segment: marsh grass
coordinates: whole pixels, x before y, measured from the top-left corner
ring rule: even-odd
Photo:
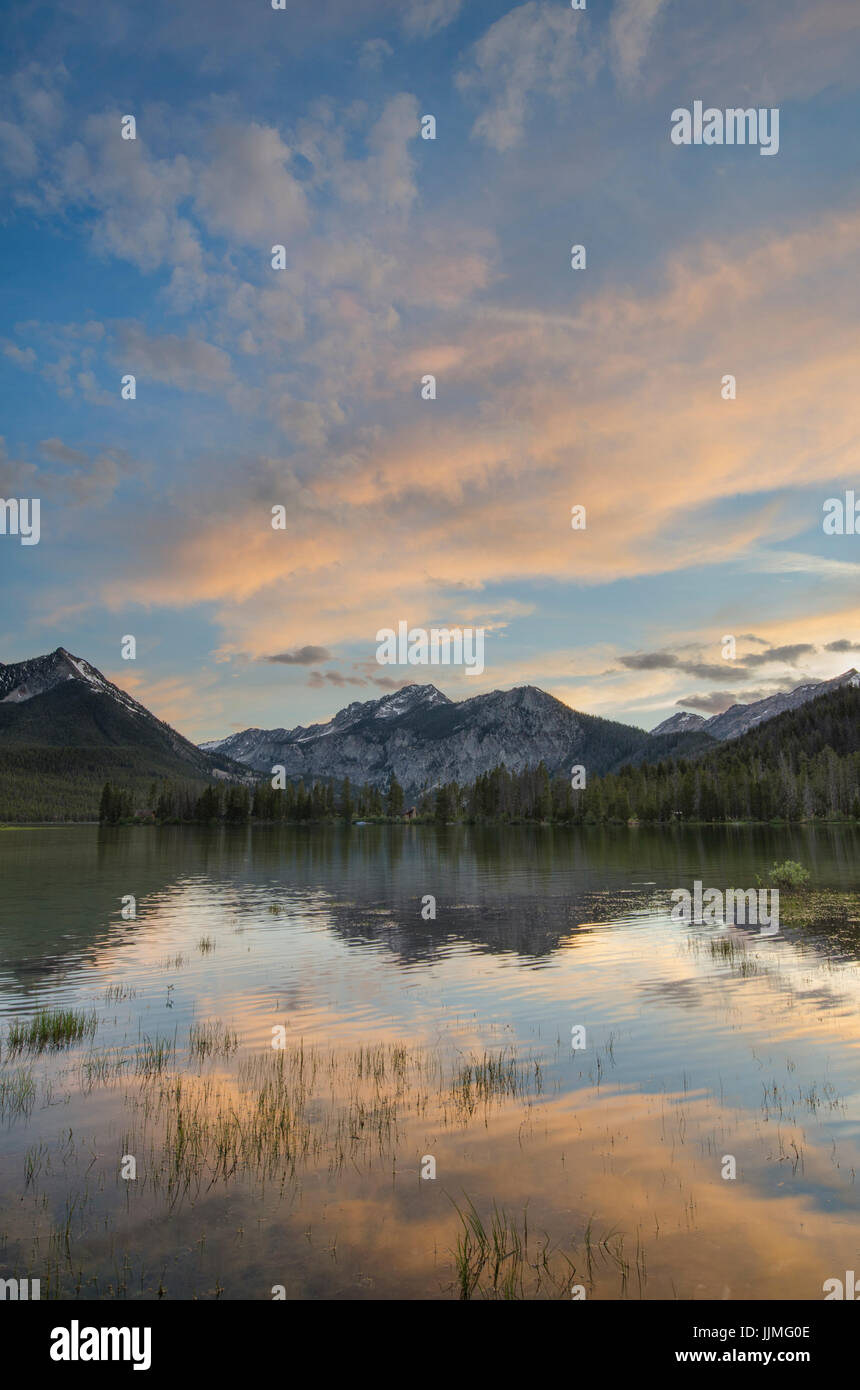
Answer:
[[[9,1027],[7,1042],[10,1053],[26,1051],[41,1052],[49,1049],[56,1050],[95,1036],[97,1019],[95,1011],[56,1010],[40,1010],[29,1020],[12,1022]]]
[[[88,1093],[97,1086],[114,1083],[126,1075],[126,1070],[132,1063],[124,1048],[112,1048],[99,1051],[92,1051],[81,1060],[79,1067],[79,1076],[81,1089]]]
[[[0,1118],[11,1119],[30,1114],[35,1103],[36,1095],[36,1085],[29,1069],[18,1068],[7,1074],[0,1074]]]
[[[536,1245],[530,1243],[527,1206],[524,1210],[521,1226],[494,1202],[487,1226],[472,1201],[467,1198],[464,1210],[451,1200],[461,1226],[453,1254],[457,1279],[456,1286],[460,1301],[468,1301],[477,1298],[506,1301],[565,1296],[576,1277],[576,1266],[568,1256],[552,1245],[547,1235]]]
[[[164,1075],[175,1059],[175,1042],[167,1039],[143,1037],[135,1059],[135,1069],[138,1075],[145,1079],[150,1077]]]
[[[460,1122],[471,1117],[480,1107],[486,1109],[509,1100],[521,1100],[527,1103],[542,1092],[543,1080],[541,1064],[537,1058],[521,1062],[511,1051],[503,1050],[497,1053],[487,1052],[458,1066],[448,1084],[448,1095],[443,1102],[446,1110],[452,1105],[455,1118]]]
[[[238,1047],[238,1036],[236,1031],[226,1026],[219,1019],[193,1024],[189,1031],[189,1052],[192,1058],[202,1061],[211,1056],[229,1057]]]
[[[132,987],[124,985],[114,985],[107,987],[103,995],[106,1003],[116,1003],[135,998],[137,993],[136,989]]]
[[[436,1052],[394,1043],[334,1051],[299,1044],[240,1057],[232,1074],[181,1071],[176,1067],[173,1043],[144,1038],[135,1066],[143,1084],[128,1096],[137,1118],[135,1132],[126,1139],[127,1152],[148,1152],[147,1170],[154,1188],[165,1192],[171,1202],[240,1177],[253,1182],[286,1184],[309,1166],[324,1167],[334,1176],[349,1167],[370,1169],[383,1161],[394,1164],[405,1122],[432,1113],[443,1126],[466,1126],[476,1111],[512,1098],[529,1105],[542,1084],[540,1064],[534,1059],[520,1062],[505,1052],[483,1054],[447,1069]],[[189,1053],[201,1067],[212,1058],[231,1055],[239,1043],[235,1032],[217,1020],[191,1026]]]

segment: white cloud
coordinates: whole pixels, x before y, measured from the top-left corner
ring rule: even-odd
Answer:
[[[462,7],[462,0],[408,0],[401,13],[401,27],[408,38],[427,38],[445,28],[457,18]]]
[[[562,103],[580,82],[593,80],[602,60],[584,39],[582,25],[587,15],[559,5],[530,0],[493,24],[471,49],[471,63],[458,74],[457,84],[464,92],[476,95],[487,103],[473,125],[472,136],[482,139],[501,152],[521,144],[530,111],[539,95]]]
[[[392,55],[394,51],[390,44],[382,38],[372,38],[367,40],[362,44],[359,54],[359,65],[363,70],[376,73],[380,71],[384,60]]]
[[[619,78],[626,83],[632,83],[637,79],[651,40],[652,33],[660,13],[665,7],[667,0],[616,0],[610,20],[610,40],[613,58],[613,65]]]
[[[293,152],[283,141],[278,131],[270,127],[250,123],[242,125],[219,126],[212,135],[213,156],[199,174],[196,201],[198,209],[210,228],[246,244],[258,244],[269,256],[271,245],[285,242],[308,224],[308,210],[304,190],[288,168]]]
[[[3,347],[4,354],[12,360],[18,366],[27,370],[31,369],[35,365],[36,359],[36,354],[32,348],[21,349],[12,343],[5,343]]]

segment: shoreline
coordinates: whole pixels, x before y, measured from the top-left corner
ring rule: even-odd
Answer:
[[[30,828],[66,828],[76,826],[90,826],[107,829],[153,829],[202,827],[239,829],[268,828],[280,826],[302,827],[360,828],[386,826],[447,828],[454,826],[469,828],[489,828],[591,829],[743,829],[769,827],[775,829],[845,827],[860,828],[860,820],[853,818],[814,818],[798,820],[756,820],[710,821],[689,819],[672,821],[630,820],[583,821],[511,820],[460,820],[438,821],[432,816],[408,819],[397,817],[346,821],[342,818],[328,819],[250,819],[244,822],[189,820],[156,821],[143,819],[125,820],[113,823],[102,822],[96,819],[37,821],[0,821],[0,830]]]

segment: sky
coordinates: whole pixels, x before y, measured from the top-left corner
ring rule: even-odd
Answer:
[[[533,683],[577,709],[649,728],[681,708],[707,714],[860,665],[860,536],[824,532],[825,502],[857,486],[860,413],[860,7],[855,0],[589,0],[582,11],[563,0],[286,0],[149,0],[145,6],[106,0],[0,3],[4,40],[0,89],[0,498],[40,499],[39,544],[0,534],[0,662],[17,662],[61,646],[85,658],[187,736],[200,742],[245,728],[305,725],[414,681],[432,681],[452,699]],[[484,672],[377,663],[377,630],[410,625],[484,628]],[[705,107],[779,110],[779,148],[673,143],[673,111]],[[585,246],[585,268],[572,269],[571,246]],[[586,529],[571,527],[572,506],[585,507]],[[435,400],[421,397],[425,376],[435,376]]]

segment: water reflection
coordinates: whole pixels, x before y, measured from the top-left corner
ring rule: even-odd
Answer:
[[[457,1213],[466,1197],[486,1214],[495,1202],[551,1241],[561,1281],[535,1292],[560,1297],[572,1264],[596,1297],[820,1297],[822,1281],[857,1261],[858,1047],[857,923],[763,939],[671,922],[668,894],[698,878],[711,885],[749,885],[774,859],[800,859],[820,885],[857,888],[855,831],[526,830],[368,826],[269,830],[131,829],[8,830],[1,835],[0,1018],[6,1026],[45,1007],[98,1008],[97,1042],[53,1053],[0,1055],[0,1184],[10,1212],[1,1272],[44,1274],[64,1296],[74,1296],[69,1248],[85,1276],[79,1296],[156,1296],[161,1278],[169,1296],[270,1297],[268,1279],[298,1297],[448,1297],[457,1291]],[[237,1138],[228,1116],[268,1105],[272,1092],[254,1069],[271,1062],[273,1029],[283,1028],[291,1066],[308,1048],[318,1060],[311,1088],[279,1097],[260,1141],[271,1166],[259,1174],[243,1148],[229,1174],[217,1162]],[[524,1067],[541,1085],[500,1091],[468,1114],[455,1104],[456,1078],[483,1058]],[[401,1049],[408,1085],[387,1074],[376,1088],[353,1070],[358,1048]],[[189,1029],[215,1019],[237,1032],[236,1051],[199,1057],[189,1046]],[[308,1144],[301,1163],[275,1142],[285,1106]],[[170,1051],[162,1071],[139,1073],[141,1050],[157,1039]],[[116,1175],[129,1145],[139,1146],[142,1175],[133,1187]],[[36,1098],[16,1107],[13,1081],[27,1071]],[[198,1148],[191,1159],[178,1141],[195,1116]],[[437,1179],[420,1179],[421,1155],[436,1157]],[[587,1027],[587,1048],[570,1048],[572,1025]],[[723,1155],[736,1156],[738,1179],[720,1177]],[[590,1244],[598,1232],[615,1234],[598,1258]],[[421,918],[424,895],[437,898],[436,920]],[[382,1143],[367,1147],[367,1126],[383,1123]],[[119,915],[127,894],[137,901],[134,921]],[[171,1109],[182,1076],[185,1111]],[[186,1184],[169,1186],[171,1162]]]

